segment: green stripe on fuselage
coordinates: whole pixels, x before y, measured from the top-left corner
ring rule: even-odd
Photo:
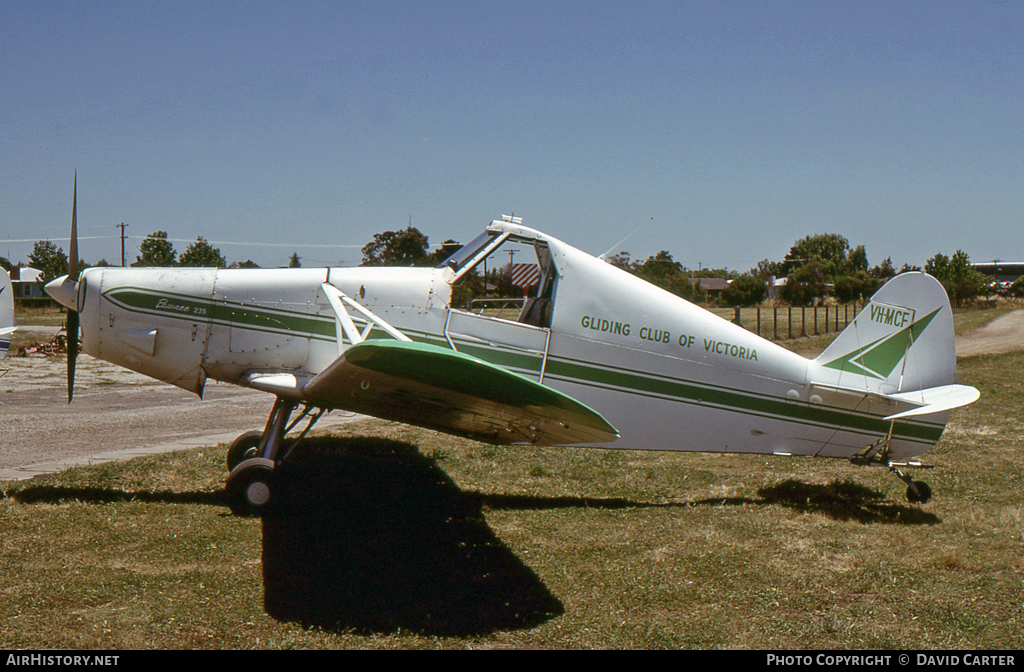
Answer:
[[[190,296],[136,288],[115,288],[102,293],[104,297],[127,310],[156,316],[189,321],[204,321],[257,331],[295,335],[333,340],[335,336],[335,322],[333,317],[322,317],[303,312],[247,306],[241,303],[200,299]]]
[[[587,384],[647,396],[691,404],[711,405],[726,410],[829,428],[865,432],[872,435],[885,435],[889,430],[889,423],[880,417],[855,414],[852,410],[793,402],[781,398],[745,393],[727,388],[717,388],[677,379],[657,378],[633,372],[599,369],[584,363],[575,363],[569,360],[549,358],[545,376],[579,384]],[[943,426],[902,422],[894,426],[894,437],[933,443],[942,435]]]

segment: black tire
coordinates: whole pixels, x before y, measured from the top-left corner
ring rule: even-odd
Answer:
[[[251,458],[240,463],[230,474],[226,486],[229,507],[233,514],[241,516],[260,516],[266,511],[273,501],[272,488],[272,478],[274,470],[274,465],[272,461],[260,458]]]
[[[928,502],[931,498],[932,492],[929,485],[922,481],[914,481],[914,485],[917,489],[918,493],[915,493],[914,488],[908,486],[906,495],[908,500],[913,503],[919,503],[923,504]]]
[[[262,432],[253,430],[245,433],[236,438],[230,445],[227,452],[227,465],[229,472],[233,470],[244,461],[258,456],[258,450],[262,437]]]

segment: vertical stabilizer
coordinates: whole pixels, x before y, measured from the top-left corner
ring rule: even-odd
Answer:
[[[15,329],[14,316],[13,290],[9,275],[6,270],[0,269],[0,358],[6,355],[10,345],[11,335]]]
[[[936,279],[924,273],[913,272],[898,275],[879,289],[855,319],[814,362],[821,366],[821,375],[835,372],[837,385],[886,394],[893,394],[954,384],[956,380],[956,357],[951,308],[945,290]]]

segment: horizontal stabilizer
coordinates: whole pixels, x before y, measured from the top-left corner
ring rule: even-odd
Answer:
[[[948,385],[902,393],[885,395],[891,399],[920,405],[915,408],[885,417],[885,421],[940,412],[967,405],[972,403],[980,397],[980,392],[974,387],[956,384]]]
[[[581,443],[602,443],[616,440],[619,434],[600,414],[564,394],[495,365],[459,352],[427,344],[383,339],[371,339],[347,348],[331,365],[302,387],[302,397],[316,404],[348,410],[446,432],[496,444],[563,445]]]
[[[815,382],[811,384],[812,393],[829,406],[852,408],[882,416],[885,421],[937,413],[973,403],[980,397],[980,392],[975,388],[963,385],[953,384],[899,393],[885,394],[864,389]],[[905,410],[896,412],[902,406]]]

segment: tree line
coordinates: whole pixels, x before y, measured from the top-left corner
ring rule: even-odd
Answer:
[[[628,253],[622,252],[608,261],[689,300],[706,300],[699,287],[700,278],[721,277],[730,281],[717,301],[726,306],[750,307],[761,303],[768,297],[769,282],[785,279],[778,291],[779,300],[792,306],[809,306],[831,299],[844,303],[868,299],[889,279],[901,273],[923,269],[906,263],[897,271],[890,257],[871,267],[864,245],[853,246],[840,234],[828,233],[807,236],[795,242],[781,261],[764,259],[746,273],[717,269],[692,271],[673,261],[668,251],[661,251],[642,262],[630,262]],[[962,304],[990,291],[989,281],[972,268],[968,254],[958,249],[950,258],[940,252],[927,261],[923,270],[941,281],[953,304]],[[1024,276],[1011,287],[1010,295],[1024,297]]]
[[[174,267],[259,268],[258,264],[250,260],[234,262],[229,265],[225,257],[218,248],[210,244],[204,237],[200,236],[179,255],[167,233],[161,230],[149,234],[142,242],[135,262],[131,263],[131,267]],[[32,252],[28,256],[29,266],[40,271],[39,283],[43,284],[68,273],[68,257],[61,247],[49,240],[35,242]],[[90,266],[107,267],[114,266],[104,258],[92,265],[80,258],[79,270]],[[302,266],[297,252],[290,256],[288,267]],[[8,259],[0,256],[0,266],[9,271],[13,266]]]

